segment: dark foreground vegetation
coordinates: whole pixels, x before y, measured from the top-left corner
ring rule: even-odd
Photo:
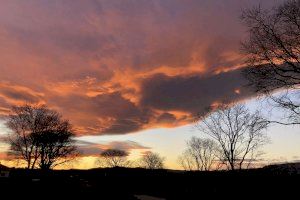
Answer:
[[[31,199],[83,198],[86,199],[137,199],[138,195],[147,195],[157,197],[164,199],[204,199],[216,197],[221,197],[225,199],[246,199],[251,198],[256,199],[263,196],[272,197],[288,197],[296,194],[296,200],[300,190],[300,179],[299,166],[283,165],[281,166],[271,166],[260,169],[250,170],[245,170],[238,172],[227,172],[223,171],[215,172],[189,172],[166,170],[153,170],[121,168],[81,170],[55,170],[51,171],[12,169],[8,178],[0,178],[0,188],[2,197],[7,196],[11,198],[24,197]]]

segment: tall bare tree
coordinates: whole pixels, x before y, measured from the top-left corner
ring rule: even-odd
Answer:
[[[249,33],[249,37],[242,45],[242,50],[245,54],[247,58],[247,64],[251,67],[245,68],[244,73],[250,84],[259,93],[269,95],[275,104],[289,113],[287,120],[280,121],[281,124],[300,124],[300,102],[299,98],[300,70],[300,0],[288,0],[270,10],[265,10],[260,7],[256,7],[248,9],[243,12],[242,18],[248,28]],[[271,95],[278,90],[282,91],[281,95]]]
[[[164,160],[166,160],[157,153],[149,152],[148,152],[142,157],[141,162],[141,167],[143,167],[147,169],[163,169],[164,167]]]
[[[104,150],[100,155],[99,159],[97,160],[97,164],[98,164],[103,167],[126,167],[130,166],[130,162],[127,159],[127,158],[129,154],[125,150],[117,149],[106,149],[108,150]]]
[[[238,104],[232,107],[228,105],[224,105],[220,106],[217,110],[209,115],[210,116],[200,118],[201,121],[197,124],[197,126],[201,132],[209,136],[218,143],[219,148],[221,153],[219,156],[220,161],[222,161],[227,165],[229,169],[234,170],[243,168],[245,164],[248,166],[255,160],[260,153],[259,148],[263,146],[268,140],[267,136],[264,134],[263,130],[267,128],[268,122],[262,117],[258,111],[253,114],[252,115],[244,105]]]
[[[12,113],[8,116],[7,125],[12,131],[9,138],[10,148],[10,154],[11,154],[25,161],[28,169],[32,169],[38,166],[43,169],[49,169],[55,166],[63,163],[67,161],[75,154],[76,150],[73,139],[74,134],[73,134],[70,123],[62,118],[57,111],[51,110],[44,106],[37,106],[25,105],[25,106],[12,107]]]
[[[212,170],[213,164],[217,164],[218,160],[219,151],[217,143],[213,140],[209,139],[205,139],[194,137],[193,137],[188,141],[187,142],[187,148],[179,159],[179,161],[182,167],[186,170],[208,171]]]

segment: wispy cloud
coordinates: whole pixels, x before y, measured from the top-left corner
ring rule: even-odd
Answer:
[[[85,141],[77,141],[77,145],[78,149],[83,157],[92,156],[99,156],[101,153],[102,152],[107,149],[118,149],[123,150],[129,153],[133,150],[143,150],[145,151],[151,149],[148,147],[146,147],[136,142],[132,141],[114,141],[110,142],[96,143]]]

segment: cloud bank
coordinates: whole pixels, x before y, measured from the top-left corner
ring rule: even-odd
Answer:
[[[246,83],[238,70],[244,61],[238,52],[239,42],[246,32],[239,20],[240,13],[243,8],[262,3],[265,7],[280,1],[269,0],[263,2],[256,0],[230,0],[226,1],[212,0],[93,0],[88,1],[74,0],[59,1],[55,0],[28,1],[4,0],[0,5],[0,116],[4,116],[8,113],[10,106],[25,103],[46,104],[62,113],[64,117],[70,119],[78,135],[123,134],[156,127],[175,127],[191,122],[196,113],[206,114],[206,109],[224,100],[237,101],[251,97],[252,93],[243,87]]]

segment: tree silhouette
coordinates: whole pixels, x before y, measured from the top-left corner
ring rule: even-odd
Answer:
[[[242,50],[247,58],[247,63],[250,67],[244,69],[244,76],[248,79],[250,84],[258,93],[267,94],[273,101],[276,105],[289,113],[287,120],[276,123],[287,124],[300,124],[300,106],[299,95],[300,73],[300,66],[299,62],[300,58],[300,0],[289,0],[279,5],[272,10],[264,10],[260,7],[256,7],[243,11],[242,19],[248,28],[249,33],[249,37],[242,45]],[[282,91],[281,95],[271,95],[278,89]]]
[[[100,157],[97,162],[100,165],[104,167],[126,167],[130,166],[130,162],[128,161],[127,160],[128,152],[118,149],[106,149],[108,150],[104,150],[100,155]]]
[[[218,143],[219,149],[220,149],[219,160],[227,165],[229,169],[233,170],[237,169],[241,169],[245,163],[249,166],[260,154],[259,148],[265,144],[268,140],[267,136],[262,132],[268,126],[268,122],[262,117],[258,111],[253,114],[251,114],[247,108],[243,105],[238,104],[232,107],[228,105],[224,105],[220,106],[217,110],[206,117],[201,117],[200,120],[201,120],[197,125],[198,129],[203,133],[209,136]]]
[[[179,161],[182,167],[186,170],[208,171],[212,169],[213,164],[214,164],[218,163],[216,162],[218,157],[219,151],[217,143],[213,140],[209,139],[205,139],[194,137],[193,137],[188,141],[187,142],[187,148],[179,159]]]
[[[141,167],[143,167],[147,169],[163,169],[164,167],[164,158],[159,155],[158,153],[148,152],[142,157],[141,162]]]
[[[36,106],[27,105],[23,106],[12,107],[12,113],[8,117],[7,125],[12,131],[9,138],[10,148],[10,154],[14,155],[17,158],[25,161],[28,169],[32,169],[38,166],[43,169],[49,169],[68,161],[76,155],[76,150],[73,138],[74,135],[72,131],[70,123],[66,120],[63,120],[59,113],[44,106]]]

